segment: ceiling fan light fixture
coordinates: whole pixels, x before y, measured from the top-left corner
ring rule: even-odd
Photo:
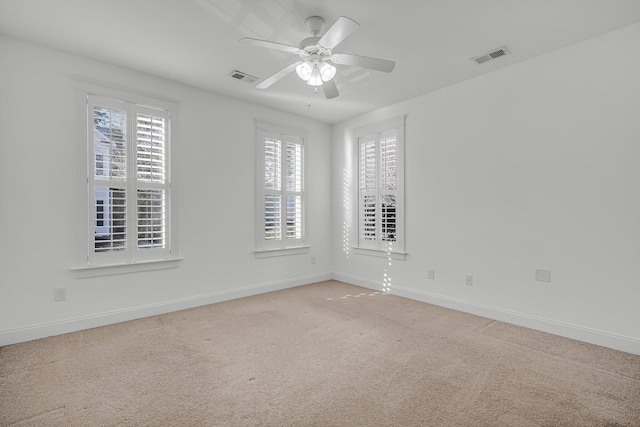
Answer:
[[[333,66],[325,62],[322,62],[318,64],[318,68],[320,72],[322,80],[326,82],[330,80],[335,76],[336,72],[336,67]]]
[[[297,66],[296,68],[296,72],[301,79],[305,81],[308,81],[312,74],[313,69],[313,65],[310,62],[306,61]]]
[[[322,76],[317,64],[314,64],[312,70],[311,74],[308,80],[307,79],[307,84],[313,86],[320,86],[324,83],[323,82]]]
[[[395,61],[343,53],[333,53],[334,49],[349,36],[358,29],[359,24],[351,19],[343,16],[339,17],[329,29],[320,37],[320,32],[325,22],[321,17],[311,16],[305,22],[312,35],[302,40],[297,47],[290,45],[264,40],[246,37],[239,40],[244,44],[283,51],[301,57],[298,61],[287,66],[261,82],[256,87],[260,89],[265,89],[296,70],[297,75],[310,86],[318,87],[324,85],[324,94],[327,99],[333,99],[339,95],[334,79],[338,69],[331,64],[352,66],[389,73],[395,68]]]

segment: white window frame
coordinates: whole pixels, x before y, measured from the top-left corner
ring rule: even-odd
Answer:
[[[355,211],[356,219],[357,235],[354,247],[354,253],[398,259],[405,259],[405,210],[404,187],[404,147],[405,143],[404,130],[405,116],[400,116],[377,123],[361,127],[354,130],[354,139],[356,143],[356,168],[357,202]],[[396,162],[395,176],[396,188],[392,190],[384,189],[382,183],[381,158],[381,141],[395,138]],[[364,189],[361,182],[363,175],[361,169],[361,154],[364,144],[374,145],[375,161],[374,171],[375,179],[375,188]],[[383,210],[381,201],[384,196],[395,197],[395,236],[393,241],[382,239]],[[371,197],[375,202],[375,218],[371,228],[371,221],[366,231],[363,212],[365,208],[365,197]]]
[[[77,242],[82,244],[84,256],[77,250],[78,255],[71,270],[78,272],[78,277],[86,277],[170,268],[177,267],[179,262],[177,231],[177,216],[172,208],[175,192],[173,188],[172,147],[177,131],[177,118],[178,108],[176,102],[158,99],[80,81],[77,85],[78,107],[82,117],[78,122],[78,134],[82,141],[83,152],[82,173],[86,178],[83,182],[83,194],[80,212],[83,218],[81,223],[86,224],[83,232],[79,232]],[[126,110],[127,118],[126,132],[127,136],[127,179],[119,185],[127,191],[127,249],[118,251],[96,253],[95,248],[95,187],[104,182],[105,186],[109,186],[112,180],[95,180],[94,170],[95,166],[93,112],[93,105]],[[149,115],[164,119],[165,127],[165,175],[164,182],[145,182],[137,179],[137,126],[138,114]],[[138,248],[138,228],[137,219],[138,190],[164,191],[164,247]]]
[[[295,254],[309,252],[308,239],[306,227],[307,221],[307,197],[305,173],[306,169],[306,155],[308,139],[308,132],[256,121],[256,210],[255,225],[256,247],[254,252],[257,258]],[[278,188],[265,188],[265,140],[279,141],[281,153],[279,165]],[[300,186],[295,190],[287,189],[286,182],[286,145],[299,147],[299,164],[301,179]],[[280,199],[280,214],[278,219],[280,226],[278,237],[267,239],[265,229],[265,200],[268,195]],[[299,197],[301,210],[300,223],[294,223],[296,237],[287,239],[286,204],[286,197]]]

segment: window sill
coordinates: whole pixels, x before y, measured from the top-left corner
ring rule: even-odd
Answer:
[[[157,260],[123,264],[100,265],[94,266],[72,267],[71,269],[75,274],[77,278],[85,278],[112,275],[167,269],[173,268],[177,268],[182,258],[175,258],[173,259]]]
[[[353,253],[362,255],[371,256],[389,259],[401,260],[405,260],[407,253],[405,252],[398,252],[381,250],[373,249],[368,249],[355,247],[351,249],[353,249]]]
[[[254,253],[255,257],[259,259],[262,258],[275,257],[282,256],[295,255],[299,254],[308,253],[310,249],[310,246],[300,246],[296,247],[281,249],[277,249],[255,250]]]

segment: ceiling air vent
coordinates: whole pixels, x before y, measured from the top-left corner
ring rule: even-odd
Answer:
[[[496,49],[488,53],[471,58],[475,62],[478,64],[481,64],[508,54],[510,53],[506,46],[501,47]]]
[[[237,70],[233,70],[229,75],[230,77],[250,83],[255,82],[258,78],[254,76],[249,75],[243,72]]]

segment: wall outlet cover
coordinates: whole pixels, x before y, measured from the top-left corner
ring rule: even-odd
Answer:
[[[54,290],[54,301],[58,302],[61,301],[65,301],[67,296],[66,295],[66,288],[57,288],[55,289]]]
[[[535,280],[537,281],[546,282],[550,282],[551,280],[551,270],[537,269],[535,271]]]

